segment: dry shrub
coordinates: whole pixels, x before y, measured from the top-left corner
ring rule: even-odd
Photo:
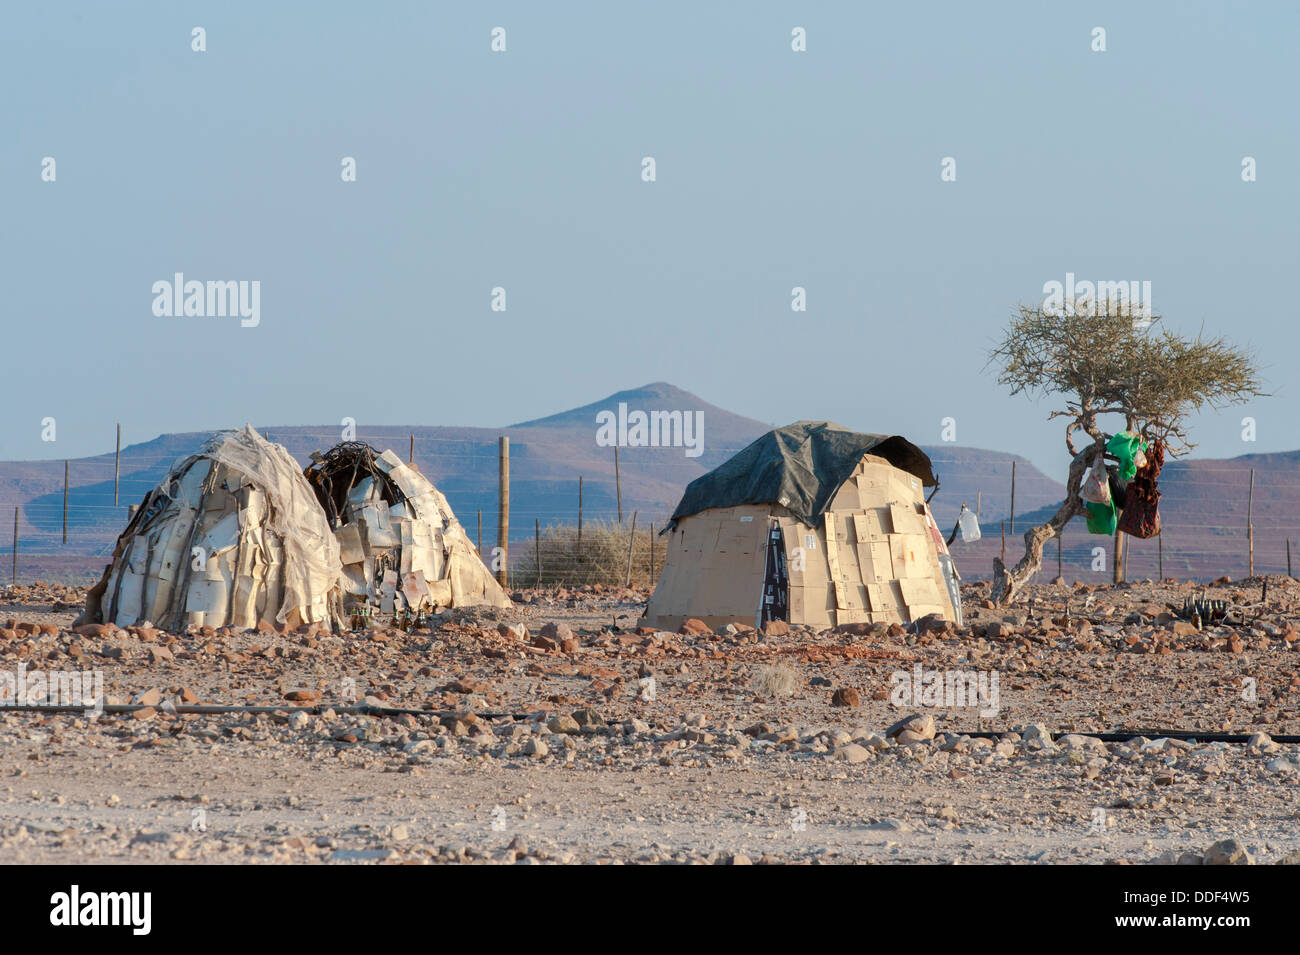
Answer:
[[[576,524],[555,524],[542,529],[540,536],[541,572],[539,580],[535,539],[513,546],[511,556],[511,586],[521,588],[594,585],[623,586],[627,580],[629,541],[632,529],[630,521],[595,520],[584,522],[580,547]],[[632,547],[631,586],[643,589],[652,587],[662,569],[666,548],[666,538],[658,536],[664,524],[656,522],[653,543],[654,580],[651,575],[652,546],[649,525],[638,520]]]
[[[767,666],[759,669],[756,678],[756,687],[759,694],[768,698],[774,698],[793,695],[798,686],[798,676],[791,668],[784,666]]]

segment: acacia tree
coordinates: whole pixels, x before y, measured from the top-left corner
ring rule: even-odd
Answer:
[[[1162,442],[1171,456],[1180,456],[1193,448],[1186,431],[1186,416],[1203,408],[1215,409],[1263,395],[1255,357],[1221,337],[1184,337],[1163,326],[1159,315],[1137,322],[1127,309],[1114,307],[1089,314],[1051,314],[1039,306],[1019,305],[1000,343],[990,354],[990,364],[1000,367],[998,382],[1009,387],[1012,395],[1066,398],[1064,408],[1050,412],[1049,419],[1065,419],[1065,444],[1071,457],[1064,501],[1050,521],[1025,532],[1025,555],[1009,570],[999,557],[994,560],[993,601],[1006,607],[1041,567],[1044,547],[1072,518],[1086,511],[1079,491],[1087,468],[1103,452],[1110,437],[1099,422],[1100,416],[1122,416],[1125,429]],[[1075,435],[1088,438],[1088,444],[1076,446]]]

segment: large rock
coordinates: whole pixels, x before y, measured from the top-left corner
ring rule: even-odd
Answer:
[[[540,636],[558,641],[562,641],[573,637],[573,633],[570,627],[564,623],[547,622],[540,630]]]
[[[581,732],[581,727],[578,721],[571,716],[567,715],[559,715],[549,720],[547,725],[551,732],[565,734],[577,734]]]
[[[1267,733],[1255,733],[1248,738],[1247,749],[1253,753],[1263,753],[1272,754],[1280,751],[1282,747],[1277,743]]]
[[[1214,843],[1204,854],[1204,865],[1251,865],[1255,862],[1243,845],[1233,837]]]
[[[844,687],[834,691],[831,702],[833,706],[846,707],[856,707],[860,705],[860,695],[857,690],[851,687]]]
[[[606,721],[603,717],[597,710],[590,708],[585,708],[574,712],[572,716],[579,726],[586,728],[602,728],[608,725]]]
[[[935,723],[933,717],[928,714],[912,714],[893,724],[885,733],[886,738],[894,738],[906,731],[922,739],[933,739],[935,734]]]
[[[851,743],[851,744],[839,747],[834,752],[834,758],[839,761],[843,761],[854,764],[864,762],[870,758],[870,753],[866,748],[860,745]]]

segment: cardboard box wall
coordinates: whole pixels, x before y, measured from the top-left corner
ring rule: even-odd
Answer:
[[[767,530],[772,519],[781,527],[790,579],[789,622],[821,628],[856,622],[906,623],[931,613],[959,621],[938,560],[947,550],[925,502],[921,480],[872,455],[866,455],[835,496],[819,527],[808,527],[779,504],[710,509],[682,518],[669,534],[664,569],[647,608],[645,623],[665,629],[676,629],[691,616],[715,628],[731,622],[757,626],[766,566]]]

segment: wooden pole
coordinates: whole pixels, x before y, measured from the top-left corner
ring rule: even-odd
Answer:
[[[1253,503],[1254,469],[1252,468],[1250,472],[1250,482],[1248,496],[1248,522],[1247,527],[1248,549],[1248,576],[1254,576],[1253,516]]]
[[[509,436],[500,436],[499,441],[499,485],[498,508],[498,553],[501,563],[498,572],[498,580],[504,587],[507,583],[508,558],[509,505]]]
[[[482,552],[482,509],[477,509],[477,547],[481,560]]]
[[[1004,520],[1000,522],[1001,532],[1001,558],[1005,564],[1006,553],[1005,551],[1006,543],[1006,521]]]
[[[1163,566],[1163,531],[1157,534],[1158,546],[1158,571],[1160,580],[1163,581],[1165,578]]]
[[[655,531],[655,526],[651,522],[649,533],[650,588],[653,588],[655,583],[655,541],[654,537]]]
[[[114,506],[118,506],[119,502],[120,453],[121,441],[121,427],[119,422],[116,427],[116,441],[115,462],[114,485]]]
[[[582,542],[583,520],[583,485],[584,479],[580,475],[578,490],[578,517],[576,554],[578,562],[581,563],[582,559]]]
[[[621,489],[621,481],[619,459],[619,448],[615,444],[614,451],[614,461],[616,484],[617,507],[618,521],[621,524],[623,520],[623,515]]]
[[[65,477],[63,493],[63,512],[62,543],[67,544],[68,506],[69,472],[69,461],[65,459]]]
[[[1012,466],[1011,483],[1010,518],[1010,532],[1014,538],[1015,499],[1016,475],[1016,463],[1013,459]]]
[[[535,555],[537,587],[539,590],[542,585],[542,570],[540,550],[540,526],[539,519],[535,518]]]
[[[410,441],[408,457],[408,463],[413,463],[414,443],[414,436],[412,433],[410,436]]]
[[[1293,576],[1292,573],[1291,547],[1289,537],[1286,541],[1287,572],[1288,577]]]
[[[977,491],[977,501],[976,516],[978,521],[981,515],[982,501],[982,491]]]
[[[1113,551],[1113,571],[1112,578],[1114,585],[1119,583],[1123,580],[1122,571],[1122,563],[1124,546],[1123,539],[1123,533],[1117,527],[1114,534]]]
[[[1063,535],[1063,529],[1057,534],[1058,550],[1058,579],[1063,579],[1062,539]]]
[[[627,565],[627,570],[625,586],[630,587],[635,536],[635,531],[637,515],[635,510],[632,516],[631,531],[629,538],[629,543]]]
[[[12,570],[12,583],[16,587],[17,554],[19,515],[19,507],[15,505],[14,512],[13,539]]]

